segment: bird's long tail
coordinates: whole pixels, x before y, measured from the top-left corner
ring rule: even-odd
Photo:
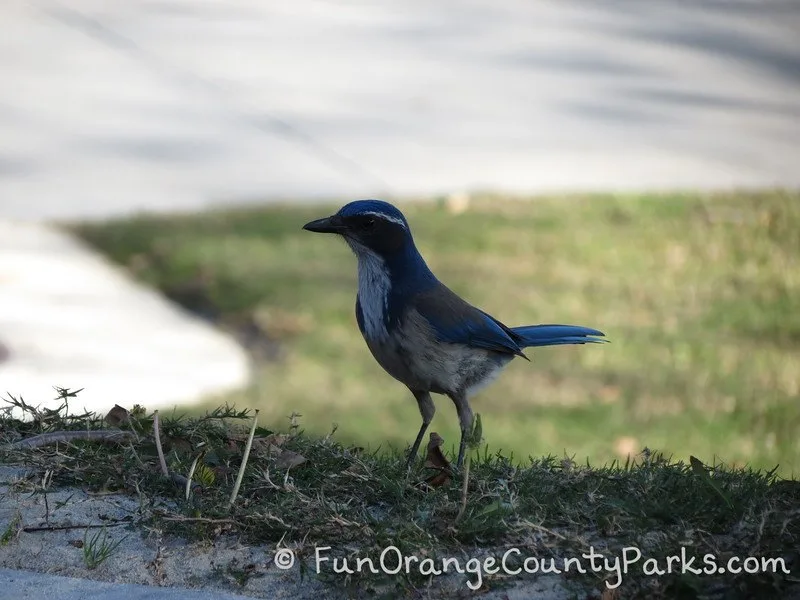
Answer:
[[[528,347],[570,344],[602,343],[608,340],[598,338],[606,335],[598,330],[585,327],[569,325],[547,324],[515,327],[510,329],[521,338],[520,347]]]

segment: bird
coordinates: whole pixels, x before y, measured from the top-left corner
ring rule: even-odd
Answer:
[[[373,357],[388,374],[406,386],[416,400],[423,421],[409,453],[406,468],[411,468],[435,411],[431,393],[446,395],[455,405],[461,432],[456,469],[461,470],[473,420],[470,398],[493,381],[514,358],[529,360],[522,350],[531,347],[604,342],[605,333],[591,328],[571,325],[545,324],[510,327],[469,303],[439,281],[418,251],[407,219],[397,207],[385,201],[368,199],[353,201],[343,206],[333,215],[306,223],[302,228],[310,232],[340,235],[356,256],[358,285],[355,307],[357,325]]]

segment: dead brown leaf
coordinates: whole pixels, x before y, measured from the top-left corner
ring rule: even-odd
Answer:
[[[289,450],[282,450],[275,460],[275,467],[281,469],[285,468],[288,469],[298,466],[306,462],[306,458],[300,454]]]
[[[450,469],[450,464],[442,452],[441,447],[444,442],[443,438],[436,432],[432,432],[427,447],[427,454],[424,466],[425,468],[446,469]]]
[[[183,438],[170,436],[164,438],[164,444],[166,448],[170,451],[191,452],[193,449],[192,443]]]
[[[268,444],[276,446],[282,446],[285,441],[291,437],[287,434],[281,434],[273,433],[263,439],[265,444]]]
[[[260,455],[269,455],[273,456],[281,453],[281,447],[285,441],[290,437],[286,434],[271,434],[264,437],[254,437],[252,443],[252,451]],[[241,442],[246,442],[246,439],[242,439]]]
[[[105,420],[107,424],[113,427],[118,427],[122,424],[130,423],[130,414],[128,410],[115,403],[115,406],[109,411],[105,417]]]
[[[254,444],[281,446],[290,436],[286,434],[273,433],[266,436],[255,436],[252,443]],[[239,442],[246,443],[249,435],[245,433],[235,433],[228,436],[231,440]]]
[[[621,597],[617,588],[611,589],[606,587],[601,594],[601,600],[617,600]]]
[[[453,475],[450,463],[441,450],[444,440],[437,432],[431,432],[429,442],[427,448],[427,456],[424,464],[424,468],[436,470],[436,473],[427,478],[424,483],[433,488],[444,486],[449,483]]]

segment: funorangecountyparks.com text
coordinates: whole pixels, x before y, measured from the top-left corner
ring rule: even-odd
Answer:
[[[315,547],[314,567],[317,574],[326,573],[349,575],[364,573],[395,575],[400,574],[418,574],[424,576],[437,576],[456,573],[467,575],[467,586],[473,590],[480,589],[487,575],[516,576],[524,574],[607,573],[605,584],[610,590],[619,587],[628,573],[638,570],[646,576],[656,577],[676,573],[699,575],[775,573],[791,574],[783,558],[755,557],[730,557],[723,560],[710,553],[695,557],[686,547],[681,547],[679,554],[656,558],[646,558],[638,547],[624,547],[619,554],[604,554],[592,548],[578,556],[557,558],[530,555],[518,548],[511,548],[496,556],[469,559],[450,557],[436,558],[405,555],[395,546],[388,546],[379,555],[370,557],[334,556],[330,546]],[[291,548],[279,548],[273,561],[279,569],[289,569],[294,565],[295,557]]]

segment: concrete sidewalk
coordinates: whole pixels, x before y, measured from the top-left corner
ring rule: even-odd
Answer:
[[[46,598],[61,600],[245,600],[251,597],[214,591],[193,590],[182,588],[159,587],[128,584],[117,584],[91,580],[43,574],[0,568],[0,584],[4,597],[19,600],[41,600]],[[291,596],[281,596],[287,598]]]
[[[281,198],[352,197],[458,192],[478,188],[528,192],[582,190],[624,190],[799,185],[798,144],[800,137],[800,3],[788,0],[594,2],[590,0],[405,2],[252,1],[102,2],[98,0],[13,0],[0,4],[0,188],[0,216],[30,219],[102,217],[140,210],[190,210],[213,204]]]
[[[129,409],[136,403],[151,409],[189,403],[202,397],[231,391],[245,386],[250,372],[247,356],[234,340],[131,279],[67,234],[40,224],[0,222],[0,340],[6,348],[5,360],[0,360],[0,398],[7,393],[23,397],[27,403],[54,407],[55,386],[84,390],[70,404],[72,411],[91,410],[104,414],[117,403]]]

